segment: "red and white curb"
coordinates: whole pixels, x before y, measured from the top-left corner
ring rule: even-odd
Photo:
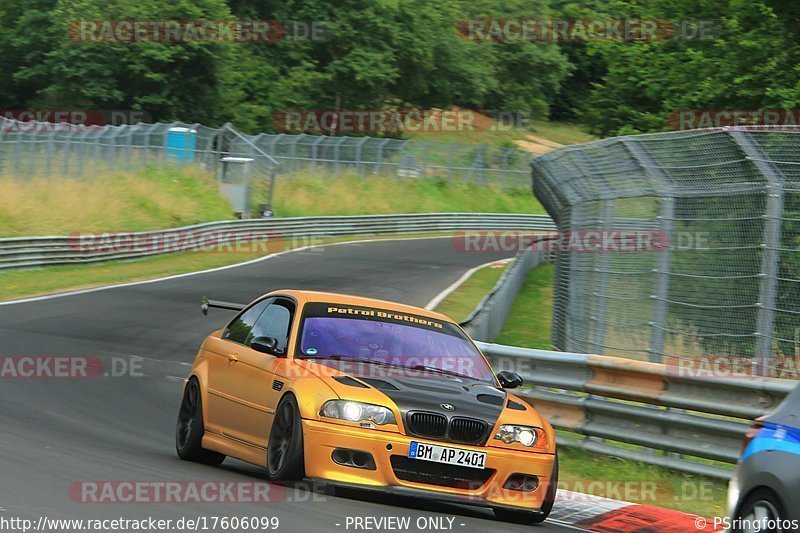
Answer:
[[[559,490],[550,518],[588,531],[606,533],[688,533],[702,531],[722,531],[722,527],[715,529],[713,521],[691,514],[652,505],[637,504],[564,490]]]

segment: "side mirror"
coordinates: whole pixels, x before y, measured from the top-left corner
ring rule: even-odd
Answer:
[[[522,377],[518,374],[514,372],[508,371],[500,371],[497,375],[499,381],[503,389],[511,389],[519,387],[523,385],[524,381]]]
[[[276,356],[280,356],[284,355],[278,350],[278,340],[272,337],[261,336],[253,338],[250,342],[250,348],[258,352]]]

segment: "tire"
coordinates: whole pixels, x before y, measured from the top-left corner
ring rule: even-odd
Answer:
[[[739,507],[735,517],[739,525],[736,528],[732,529],[732,533],[742,533],[748,531],[755,531],[755,529],[746,530],[739,528],[743,521],[753,522],[762,518],[773,521],[780,521],[785,520],[786,514],[783,504],[774,492],[765,488],[759,488],[752,492],[748,496]],[[780,533],[782,529],[764,529],[757,530],[761,533]]]
[[[297,401],[293,394],[287,394],[280,401],[276,411],[269,437],[267,449],[267,474],[270,480],[277,481],[299,481],[305,477],[302,423]]]
[[[531,511],[517,510],[505,508],[494,508],[493,511],[496,519],[507,522],[532,525],[544,522],[549,516],[552,510],[556,496],[559,472],[558,461],[558,455],[556,454],[550,483],[542,505],[541,511],[537,512]]]
[[[177,454],[181,459],[215,466],[220,464],[225,460],[225,455],[202,448],[202,438],[204,433],[202,403],[201,393],[199,383],[196,378],[192,378],[186,383],[176,426],[176,448]]]

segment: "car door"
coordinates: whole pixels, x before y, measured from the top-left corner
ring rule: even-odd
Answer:
[[[204,346],[203,355],[208,366],[207,381],[207,398],[204,407],[206,419],[206,429],[216,433],[226,433],[231,420],[235,415],[237,410],[235,402],[230,394],[233,369],[236,360],[239,356],[240,347],[243,346],[257,320],[271,302],[273,298],[267,298],[254,303],[246,309],[239,313],[225,328],[219,338],[213,336],[208,338]]]
[[[223,396],[228,404],[228,417],[223,423],[223,433],[232,438],[253,445],[265,448],[268,430],[271,425],[275,407],[280,391],[275,382],[275,374],[277,367],[283,363],[288,343],[289,333],[294,314],[295,306],[294,302],[287,298],[277,297],[271,298],[250,329],[243,342],[240,338],[229,340],[231,357],[219,383]],[[277,354],[267,354],[252,349],[250,343],[256,337],[271,337],[277,340]]]

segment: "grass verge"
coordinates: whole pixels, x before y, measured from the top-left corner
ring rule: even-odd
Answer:
[[[86,179],[51,178],[35,177],[29,178],[0,176],[0,237],[39,235],[64,235],[80,232],[136,231],[168,228],[203,222],[233,218],[231,208],[226,200],[219,196],[213,178],[203,170],[190,166],[180,168],[169,165],[145,168],[134,172],[111,172],[98,174]]]
[[[673,509],[706,517],[726,516],[727,483],[717,479],[683,473],[645,463],[588,452],[575,448],[559,447],[560,484],[563,488],[610,498]]]
[[[550,264],[543,264],[532,270],[528,275],[519,294],[513,304],[508,319],[495,343],[538,349],[552,349],[552,343],[550,339],[553,307],[553,288],[554,265]]]
[[[340,237],[323,239],[315,238],[281,241],[278,245],[258,248],[251,251],[227,252],[180,252],[133,260],[110,261],[105,263],[49,267],[0,273],[0,301],[96,287],[106,285],[154,279],[162,277],[200,271],[239,263],[255,259],[276,252],[309,245],[330,244],[368,239],[392,239],[412,237],[411,235],[393,235],[391,236],[376,236]],[[432,233],[413,235],[417,237],[449,236]]]
[[[123,232],[162,229],[204,222],[231,219],[233,215],[229,203],[218,194],[216,184],[211,176],[199,168],[166,166],[161,168],[146,168],[138,171],[102,174],[89,179],[45,178],[16,179],[0,176],[0,237],[40,235],[63,235],[94,232]],[[274,210],[277,216],[352,215],[440,212],[544,213],[543,209],[527,189],[504,189],[494,184],[474,185],[429,178],[419,179],[400,179],[382,176],[339,176],[298,174],[278,176],[274,200]]]
[[[274,199],[274,210],[277,216],[286,217],[322,215],[344,215],[449,212],[523,213],[544,214],[544,210],[528,189],[504,189],[492,184],[474,185],[431,178],[413,179],[401,179],[383,176],[371,176],[365,177],[346,175],[332,176],[328,175],[316,176],[300,174],[278,176]]]
[[[496,284],[505,270],[507,263],[497,263],[481,268],[473,273],[464,283],[446,297],[436,308],[437,312],[444,314],[458,322],[463,321],[477,306],[483,298]]]
[[[263,253],[253,252],[217,253],[213,252],[182,252],[134,260],[113,261],[97,264],[48,267],[35,270],[12,271],[0,274],[0,300],[5,300],[95,287],[112,284],[145,280],[225,266],[261,257]]]

